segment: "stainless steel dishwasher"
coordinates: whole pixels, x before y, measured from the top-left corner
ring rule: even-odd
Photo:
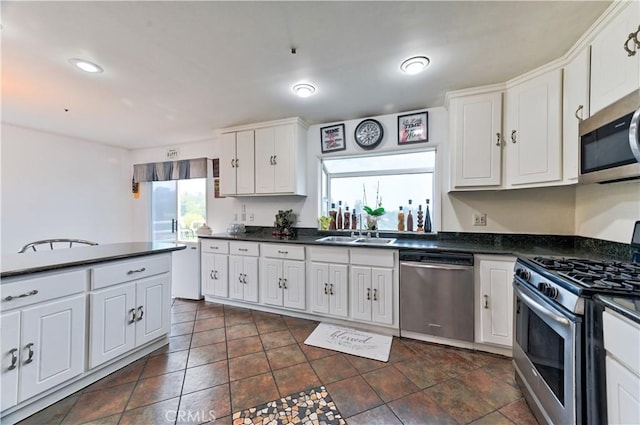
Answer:
[[[470,342],[474,342],[474,273],[473,269],[474,259],[473,254],[454,252],[400,251],[400,324],[401,334],[411,332]]]

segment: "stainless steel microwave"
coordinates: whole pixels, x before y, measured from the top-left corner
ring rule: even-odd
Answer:
[[[640,179],[640,142],[638,136],[640,124],[640,91],[635,91],[579,123],[580,145],[579,183],[604,183],[636,179]]]

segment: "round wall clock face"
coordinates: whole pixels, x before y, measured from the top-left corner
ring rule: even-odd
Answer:
[[[373,149],[383,140],[383,129],[381,124],[377,121],[373,119],[366,119],[359,123],[356,128],[354,134],[356,143],[364,149]]]

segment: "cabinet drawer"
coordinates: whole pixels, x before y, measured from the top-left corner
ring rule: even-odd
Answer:
[[[319,246],[311,246],[307,248],[309,253],[309,259],[316,262],[335,263],[341,263],[345,264],[349,262],[349,250],[346,248],[342,248]]]
[[[627,367],[640,376],[640,325],[633,323],[629,320],[621,317],[607,310],[603,314],[603,332],[605,349]]]
[[[87,270],[73,271],[75,272],[58,273],[31,279],[22,279],[16,282],[2,284],[1,288],[2,296],[0,306],[0,311],[4,311],[58,298],[77,293],[85,292],[87,280]]]
[[[262,244],[262,255],[265,257],[286,259],[299,260],[304,260],[305,256],[304,247],[300,246],[284,244]]]
[[[120,283],[144,278],[150,276],[171,271],[171,255],[167,255],[149,256],[134,260],[120,261],[103,266],[92,268],[91,273],[92,277],[91,282],[91,289],[94,290]]]
[[[394,260],[396,251],[383,249],[352,248],[350,250],[351,264],[374,266],[381,267],[394,267],[395,262]]]
[[[254,256],[259,256],[259,244],[252,242],[229,242],[229,253],[233,255]]]
[[[201,251],[204,253],[212,253],[229,254],[229,242],[227,241],[215,240],[201,239]]]

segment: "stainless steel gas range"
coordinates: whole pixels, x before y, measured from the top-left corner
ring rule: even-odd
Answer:
[[[611,294],[629,296],[640,296],[640,263],[632,263],[564,258],[538,257],[517,259],[513,284],[516,301],[515,306],[514,344],[513,351],[516,379],[539,423],[566,424],[606,424],[606,386],[601,308],[592,298],[598,294]]]

